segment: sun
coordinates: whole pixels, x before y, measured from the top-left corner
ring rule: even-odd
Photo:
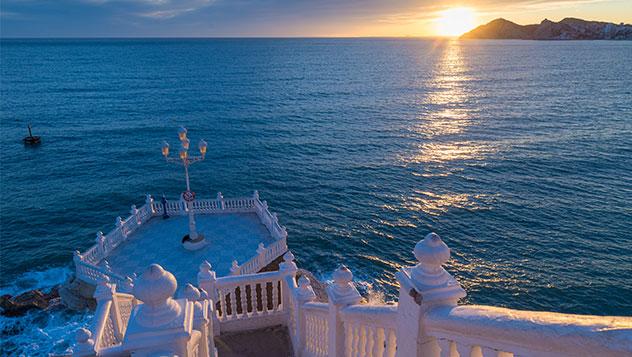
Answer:
[[[441,36],[458,36],[474,28],[476,24],[475,19],[476,18],[475,11],[470,8],[462,7],[457,8],[452,8],[439,12],[435,24],[436,33]]]

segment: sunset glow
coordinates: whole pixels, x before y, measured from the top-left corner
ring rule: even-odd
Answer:
[[[476,26],[476,18],[475,11],[469,8],[462,7],[460,8],[453,8],[440,12],[438,17],[435,21],[435,30],[437,35],[444,36],[458,36],[472,29]]]

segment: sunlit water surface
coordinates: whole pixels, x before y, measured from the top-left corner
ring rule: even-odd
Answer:
[[[182,172],[161,160],[160,147],[163,138],[175,143],[177,126],[186,125],[194,142],[203,137],[211,144],[206,161],[192,167],[192,184],[199,197],[244,195],[257,188],[289,231],[289,244],[300,264],[326,280],[340,262],[349,265],[358,281],[393,298],[396,291],[394,273],[400,266],[414,264],[412,246],[430,231],[438,232],[452,249],[453,260],[447,266],[467,290],[469,303],[574,313],[631,315],[632,307],[632,42],[579,42],[383,40],[238,40],[127,40],[3,41],[1,51],[1,235],[2,293],[15,293],[37,287],[46,289],[70,275],[71,251],[91,246],[96,232],[112,229],[116,215],[127,215],[130,203],[142,204],[144,193],[177,195],[183,188]],[[49,313],[32,313],[21,319],[1,318],[3,353],[32,355],[67,351],[66,335],[88,322],[89,315],[56,309]],[[22,146],[27,120],[44,142],[37,149]]]

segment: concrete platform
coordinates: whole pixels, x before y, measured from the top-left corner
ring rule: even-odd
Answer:
[[[240,265],[254,256],[258,245],[261,241],[266,247],[273,242],[273,238],[255,213],[223,213],[210,215],[196,215],[198,233],[204,234],[209,245],[197,251],[188,251],[181,244],[182,237],[188,233],[188,216],[173,216],[165,220],[160,217],[153,217],[134,232],[119,246],[112,251],[107,258],[110,268],[113,272],[123,276],[130,276],[134,273],[140,275],[151,263],[157,263],[170,272],[174,274],[178,282],[179,289],[188,283],[196,285],[198,269],[201,262],[208,259],[218,276],[224,276],[229,274],[232,261],[236,259]],[[103,267],[105,262],[101,261],[98,266]]]

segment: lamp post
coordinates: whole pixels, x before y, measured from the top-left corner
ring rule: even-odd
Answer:
[[[182,197],[186,203],[187,207],[189,224],[189,235],[184,237],[182,241],[185,248],[192,250],[198,249],[205,245],[204,236],[197,233],[195,220],[193,210],[193,202],[195,198],[195,193],[190,190],[190,184],[188,168],[194,163],[204,160],[208,145],[204,140],[200,140],[198,147],[200,154],[199,156],[190,156],[188,152],[190,145],[190,141],[187,137],[187,128],[181,127],[178,133],[179,139],[181,143],[181,149],[178,157],[169,157],[169,144],[165,141],[162,147],[162,153],[167,162],[180,164],[184,167],[186,183],[186,191],[182,193]]]

